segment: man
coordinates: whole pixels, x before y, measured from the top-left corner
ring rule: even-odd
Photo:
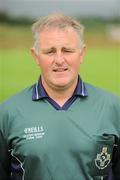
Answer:
[[[120,139],[120,102],[119,98],[93,86],[83,82],[79,74],[79,69],[84,57],[86,47],[85,47],[83,39],[83,26],[73,19],[59,14],[54,14],[36,22],[33,26],[33,31],[35,39],[34,47],[31,50],[33,56],[41,71],[41,75],[37,83],[31,87],[28,88],[3,103],[0,108],[0,180],[6,180],[10,179],[15,180],[86,180],[100,180],[111,179],[120,180],[120,149],[119,141]]]

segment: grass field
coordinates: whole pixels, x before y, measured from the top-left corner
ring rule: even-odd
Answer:
[[[38,78],[40,72],[37,66],[31,56],[29,49],[32,45],[32,37],[29,29],[23,28],[2,26],[0,33],[0,42],[4,42],[0,44],[0,103],[4,100],[28,86],[36,82]],[[80,70],[80,74],[85,81],[114,93],[120,96],[120,55],[119,46],[115,44],[110,43],[106,39],[105,35],[97,34],[97,33],[91,36],[89,35],[85,37],[88,46],[85,58]]]

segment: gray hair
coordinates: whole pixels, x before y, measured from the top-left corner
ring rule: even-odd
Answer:
[[[77,21],[77,20],[72,18],[68,16],[66,16],[62,14],[57,13],[55,14],[54,14],[47,16],[44,17],[39,19],[39,20],[32,25],[32,30],[34,37],[35,41],[33,47],[37,52],[39,48],[39,44],[38,41],[40,32],[47,28],[58,28],[62,29],[66,28],[71,27],[78,33],[80,41],[80,50],[82,50],[84,46],[84,41],[83,36],[84,30],[84,26]]]

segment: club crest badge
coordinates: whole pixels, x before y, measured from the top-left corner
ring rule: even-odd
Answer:
[[[108,152],[108,151],[107,147],[103,147],[101,152],[99,153],[101,154],[97,154],[97,156],[95,160],[95,164],[97,168],[102,170],[106,168],[110,163],[111,159],[111,156]]]

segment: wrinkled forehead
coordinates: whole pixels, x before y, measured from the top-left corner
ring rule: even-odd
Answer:
[[[60,37],[64,36],[64,38],[77,38],[78,40],[79,36],[78,33],[73,29],[75,28],[69,27],[60,28],[58,27],[54,28],[52,27],[48,27],[46,28],[41,31],[40,30],[39,37],[40,38],[42,38],[44,35],[44,38],[50,37],[54,38],[55,37]]]
[[[60,35],[61,34],[67,34],[65,35],[69,34],[73,35],[75,37],[76,35],[79,39],[79,34],[74,28],[70,26],[64,27],[60,28],[62,27],[54,27],[50,26],[52,27],[46,27],[39,32],[39,37],[41,37],[41,36],[46,34],[47,35],[51,35],[56,34]]]
[[[79,38],[77,32],[71,27],[67,28],[63,28],[65,29],[57,28],[50,28],[44,29],[44,30],[40,32],[39,37],[39,45],[42,47],[49,47],[53,46],[58,47],[67,46],[74,47],[79,46]]]

